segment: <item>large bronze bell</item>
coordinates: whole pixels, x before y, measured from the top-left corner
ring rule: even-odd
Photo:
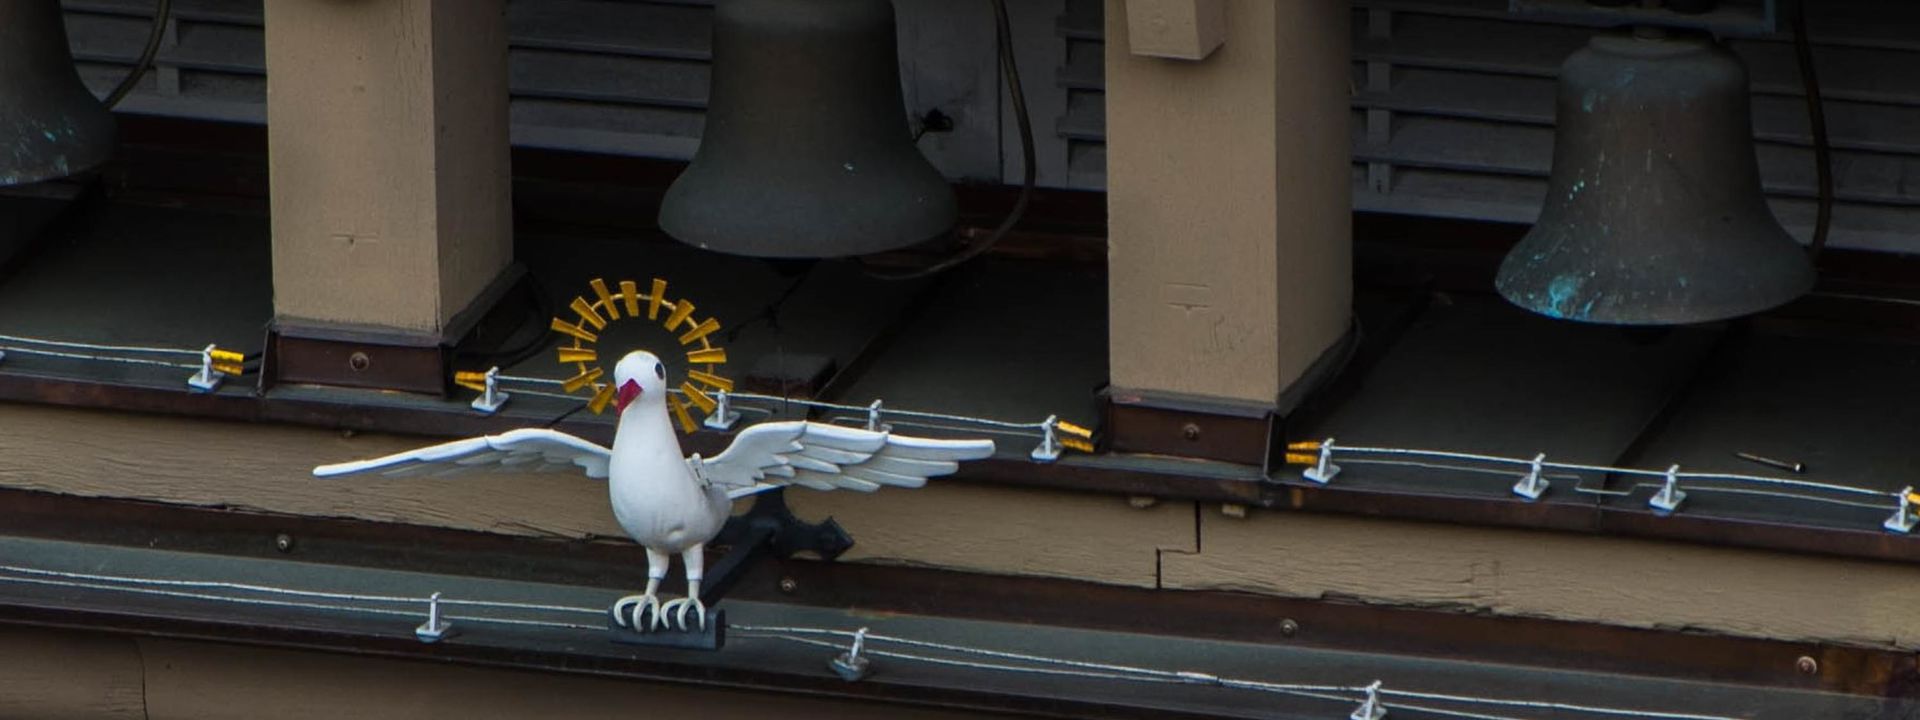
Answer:
[[[20,185],[69,176],[105,163],[114,151],[116,128],[111,113],[84,87],[74,67],[59,0],[0,0],[0,186]]]
[[[1631,34],[1598,36],[1566,60],[1559,75],[1555,143],[1547,200],[1535,226],[1506,256],[1496,280],[1499,293],[1518,306],[1552,317],[1596,323],[1658,325],[1704,322],[1751,314],[1786,303],[1810,289],[1816,277],[1803,250],[1776,221],[1763,197],[1752,139],[1748,76],[1737,58],[1705,36],[1640,29]]]
[[[719,0],[713,22],[713,65],[710,98],[702,141],[692,162],[667,192],[658,219],[663,230],[683,242],[720,252],[769,258],[815,258],[860,255],[900,248],[936,238],[953,226],[957,206],[951,188],[911,143],[898,71],[893,7],[888,0]]]

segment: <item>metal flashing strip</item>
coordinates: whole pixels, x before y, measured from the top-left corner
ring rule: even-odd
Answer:
[[[1914,701],[1347,652],[901,615],[860,619],[846,611],[734,602],[736,640],[721,654],[658,649],[637,653],[628,646],[593,640],[599,631],[565,619],[595,612],[618,592],[604,588],[557,586],[0,537],[0,621],[130,632],[318,647],[377,655],[410,655],[540,669],[631,676],[1012,711],[1049,710],[1065,716],[1318,717],[1359,706],[1482,718],[1562,712],[1691,720],[1833,716],[1872,709],[1920,708]],[[418,617],[439,605],[463,609],[434,619],[432,643],[416,635]],[[830,667],[836,658],[863,669],[856,686]],[[461,621],[474,623],[459,634],[447,632]]]

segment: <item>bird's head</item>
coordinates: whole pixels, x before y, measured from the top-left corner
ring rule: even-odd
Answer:
[[[623,412],[628,406],[636,404],[649,405],[660,405],[665,402],[666,390],[666,378],[664,366],[656,356],[646,351],[634,351],[624,356],[617,364],[613,372],[615,393],[614,402],[618,411]]]

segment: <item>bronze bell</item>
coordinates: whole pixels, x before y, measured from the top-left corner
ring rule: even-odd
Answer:
[[[1535,227],[1507,254],[1495,282],[1500,293],[1515,305],[1552,317],[1596,323],[1658,325],[1704,322],[1751,314],[1786,303],[1811,289],[1816,276],[1803,250],[1774,219],[1762,192],[1752,138],[1748,76],[1739,60],[1707,36],[1638,29],[1631,34],[1597,36],[1563,63],[1558,81],[1555,144],[1547,199]]]
[[[947,180],[924,159],[911,142],[898,70],[893,7],[888,0],[719,0],[713,20],[711,92],[703,136],[695,157],[665,195],[659,218],[661,229],[682,242],[725,253],[770,258],[815,258],[860,255],[900,248],[933,239],[948,231],[956,219],[956,202]]]
[[[100,165],[112,157],[117,127],[110,113],[81,83],[71,55],[59,0],[0,0],[0,186],[20,185],[69,176]]]

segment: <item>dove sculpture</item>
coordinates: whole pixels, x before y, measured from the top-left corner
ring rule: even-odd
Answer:
[[[668,415],[665,368],[654,354],[638,350],[621,358],[613,372],[618,422],[612,449],[559,431],[532,428],[445,443],[373,459],[316,467],[313,474],[325,478],[359,474],[408,475],[479,469],[534,470],[575,465],[589,477],[607,479],[612,510],[622,529],[646,550],[649,572],[645,592],[620,598],[611,609],[616,623],[642,632],[669,626],[668,615],[686,630],[690,610],[704,629],[707,609],[699,599],[705,544],[717,535],[731,513],[732,500],[791,484],[818,490],[846,489],[870,492],[885,487],[922,488],[930,477],[954,473],[960,461],[989,457],[995,449],[992,440],[946,440],[911,437],[806,421],[767,422],[741,429],[728,449],[712,458],[684,456]],[[671,554],[683,555],[689,595],[662,603],[656,591],[669,570]]]

